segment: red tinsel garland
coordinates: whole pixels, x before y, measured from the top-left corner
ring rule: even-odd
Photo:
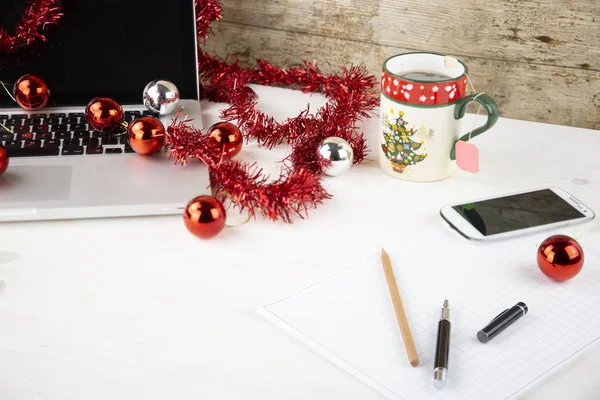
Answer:
[[[47,41],[44,32],[48,25],[56,24],[62,16],[62,7],[61,0],[32,0],[25,10],[22,21],[15,26],[15,36],[11,35],[4,29],[0,26],[0,60],[4,56],[12,54],[24,49],[39,41]]]
[[[212,180],[217,186],[218,194],[230,196],[234,204],[246,209],[254,216],[258,213],[272,220],[280,219],[290,223],[294,214],[303,217],[308,209],[331,197],[321,185],[321,174],[326,162],[318,156],[317,147],[325,138],[333,136],[340,137],[348,141],[354,150],[356,164],[362,162],[366,154],[366,145],[363,135],[359,133],[356,123],[369,115],[379,102],[375,92],[376,80],[362,67],[345,68],[341,75],[323,75],[315,65],[305,62],[304,67],[278,68],[263,60],[258,60],[258,67],[253,69],[243,68],[235,61],[229,64],[199,50],[200,79],[202,83],[202,97],[214,101],[230,103],[230,107],[222,112],[221,118],[230,121],[236,121],[247,140],[254,139],[261,145],[271,148],[287,141],[293,148],[292,154],[283,162],[287,168],[278,180],[270,182],[255,165],[223,158],[209,137],[191,126],[188,121],[175,120],[167,130],[166,145],[177,162],[185,163],[190,158],[200,159],[210,167]],[[287,86],[307,92],[319,92],[329,97],[331,102],[312,115],[306,110],[295,118],[279,123],[256,108],[256,93],[246,85],[250,83]],[[212,22],[221,18],[220,2],[215,0],[196,0],[199,37],[206,38]]]

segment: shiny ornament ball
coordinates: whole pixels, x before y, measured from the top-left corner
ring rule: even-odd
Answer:
[[[347,141],[341,138],[335,137],[329,137],[322,142],[318,148],[319,155],[325,159],[331,161],[331,164],[324,167],[323,172],[329,176],[339,176],[349,170],[353,163],[354,157],[353,149]]]
[[[163,80],[157,80],[149,83],[145,88],[143,94],[143,101],[144,105],[149,111],[162,116],[170,114],[178,110],[178,106],[180,101],[180,94],[178,88],[171,82]]]
[[[228,122],[220,122],[209,128],[208,133],[209,137],[213,139],[218,145],[223,155],[228,158],[231,158],[235,156],[241,151],[243,143],[243,137],[237,126]]]
[[[137,153],[143,155],[151,155],[157,152],[163,147],[165,140],[165,130],[164,126],[160,120],[154,117],[145,116],[145,117],[137,118],[129,124],[128,131],[128,138],[131,148]]]
[[[544,274],[554,280],[559,281],[565,281],[573,278],[578,275],[582,268],[584,263],[584,253],[582,248],[576,240],[568,236],[562,235],[549,236],[540,246],[537,253],[537,262],[539,267]]]
[[[6,150],[0,142],[0,177],[7,170],[9,162],[9,159],[8,154]]]
[[[114,131],[120,124],[123,118],[123,109],[117,102],[109,98],[105,98],[97,97],[90,101],[86,107],[85,114],[89,125],[95,130],[99,132],[108,133]]]
[[[45,82],[40,78],[34,75],[28,74],[30,75],[25,75],[18,79],[14,85],[13,91],[13,95],[18,105],[26,110],[32,111],[41,109],[48,103],[50,96],[50,92]]]
[[[226,211],[223,205],[216,198],[209,196],[199,196],[190,201],[186,207],[184,213],[184,221],[185,225],[190,232],[196,236],[203,239],[208,239],[214,237],[222,231],[225,225],[226,219]]]

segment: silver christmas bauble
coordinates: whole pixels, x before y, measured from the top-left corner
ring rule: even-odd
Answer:
[[[346,140],[336,137],[327,137],[320,145],[318,149],[320,156],[331,161],[330,165],[324,167],[324,173],[329,176],[339,176],[348,170],[352,166],[354,158],[354,153],[352,148]]]
[[[162,116],[170,114],[177,111],[180,99],[180,94],[176,85],[169,81],[161,80],[156,80],[149,83],[145,88],[143,94],[143,102],[145,107],[152,112]]]

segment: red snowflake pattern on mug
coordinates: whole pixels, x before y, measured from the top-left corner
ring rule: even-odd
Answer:
[[[413,82],[399,78],[395,78],[384,71],[382,74],[381,85],[382,93],[391,99],[402,103],[427,106],[434,106],[454,103],[467,94],[467,87],[468,79],[464,74],[454,80],[441,83]]]

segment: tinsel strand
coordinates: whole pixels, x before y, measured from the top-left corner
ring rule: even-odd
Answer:
[[[62,16],[62,5],[61,0],[32,0],[26,8],[21,21],[15,27],[15,35],[10,35],[6,29],[0,27],[0,59],[24,49],[39,41],[43,42],[47,40],[44,34],[47,27],[57,23]]]

